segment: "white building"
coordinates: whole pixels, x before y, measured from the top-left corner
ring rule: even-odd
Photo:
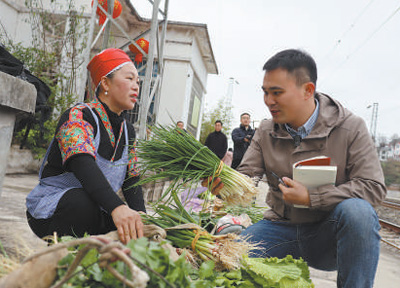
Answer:
[[[186,129],[199,139],[202,115],[204,106],[204,95],[206,91],[208,74],[218,74],[218,71],[206,24],[199,24],[168,21],[164,54],[164,75],[161,83],[160,102],[156,122],[163,125],[170,125],[179,120],[184,121]],[[24,5],[25,0],[0,0],[0,29],[2,38],[4,33],[15,42],[21,42],[25,45],[30,45],[32,38],[32,29],[31,24],[27,22],[30,12]],[[132,39],[140,35],[150,27],[151,21],[140,16],[129,0],[120,0],[123,9],[121,15],[116,19]],[[112,26],[110,37],[109,47],[117,47],[129,52],[127,39],[116,27]],[[84,17],[90,18],[90,0],[75,0],[75,7],[84,7]],[[68,1],[57,1],[58,10],[51,10],[55,15],[61,19],[66,16],[62,9],[62,4]],[[102,38],[101,36],[92,50],[92,56],[101,50]],[[50,12],[50,0],[42,0],[44,8]],[[96,23],[95,36],[100,29]],[[81,73],[87,73],[83,66]],[[87,83],[77,83],[77,87]],[[78,77],[78,82],[85,77]]]

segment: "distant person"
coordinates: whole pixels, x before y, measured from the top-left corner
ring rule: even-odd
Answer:
[[[182,121],[177,121],[176,126],[176,127],[181,129],[185,132],[187,132],[184,127],[184,122]]]
[[[177,127],[184,130],[184,122],[182,121],[178,121],[176,124]]]
[[[220,120],[216,120],[218,121],[215,121],[215,131],[209,134],[206,139],[205,144],[205,145],[221,159],[225,156],[228,146],[227,138],[225,134],[221,131],[222,129],[222,123]]]
[[[222,159],[222,160],[227,166],[231,166],[233,157],[233,149],[231,148],[229,148],[225,155]]]
[[[251,142],[252,138],[254,134],[254,130],[250,126],[250,114],[246,113],[242,113],[240,117],[240,123],[241,121],[240,127],[236,128],[232,131],[232,139],[234,143],[233,155],[232,168],[236,169],[239,165],[245,153]]]

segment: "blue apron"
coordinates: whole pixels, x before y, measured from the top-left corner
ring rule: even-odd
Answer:
[[[68,191],[74,188],[83,188],[79,181],[72,172],[66,172],[56,176],[52,176],[41,179],[43,169],[48,157],[54,138],[48,148],[39,173],[39,183],[28,195],[26,199],[26,204],[28,212],[36,219],[48,219],[53,215],[62,196]],[[128,135],[126,123],[124,119],[123,126],[125,137],[125,146],[121,157],[119,160],[115,161],[106,160],[97,153],[96,162],[102,172],[110,184],[115,193],[121,188],[125,179],[127,167],[129,161],[128,156]],[[91,112],[96,122],[97,128],[97,134],[94,141],[96,151],[98,151],[100,140],[100,132],[99,121],[97,116],[88,105],[84,104]],[[117,150],[119,142],[118,140],[115,147],[115,151]]]

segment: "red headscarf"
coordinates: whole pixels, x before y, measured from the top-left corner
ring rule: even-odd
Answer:
[[[102,77],[107,75],[126,64],[133,61],[129,57],[123,50],[114,48],[108,48],[99,53],[92,58],[87,67],[91,75],[92,80],[96,88],[99,86]]]

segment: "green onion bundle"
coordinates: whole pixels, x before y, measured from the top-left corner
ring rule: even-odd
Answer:
[[[142,176],[142,180],[137,184],[142,184],[155,181],[156,182],[167,179],[172,180],[171,185],[175,186],[178,181],[182,180],[182,183],[189,183],[196,184],[202,179],[212,176],[212,178],[219,177],[224,185],[219,194],[223,200],[230,204],[239,205],[245,205],[251,203],[257,192],[257,191],[251,179],[226,165],[209,149],[183,130],[175,127],[167,127],[158,126],[151,128],[152,135],[150,140],[139,140],[136,147],[137,148],[138,164],[140,169],[143,174],[147,171],[153,171],[156,173],[146,178]]]
[[[175,247],[190,251],[196,255],[199,262],[211,260],[216,264],[217,269],[222,270],[239,268],[242,256],[248,253],[253,246],[239,237],[238,235],[230,234],[219,236],[215,236],[210,234],[199,226],[195,224],[196,220],[182,208],[178,208],[174,206],[170,207],[162,204],[158,204],[153,207],[154,211],[159,216],[141,215],[146,224],[154,224],[161,227],[167,231],[167,238],[171,243]]]

